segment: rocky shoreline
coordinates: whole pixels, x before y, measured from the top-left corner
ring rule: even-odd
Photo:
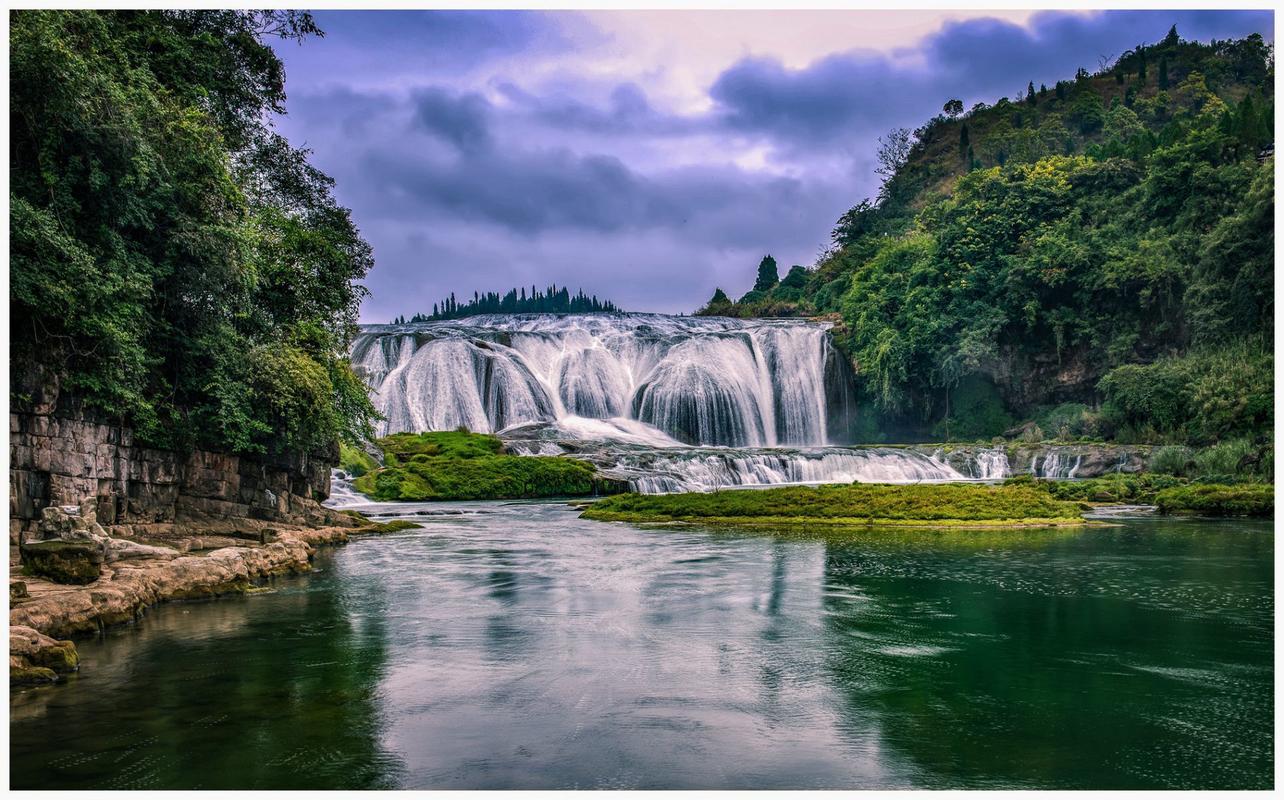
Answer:
[[[78,663],[73,637],[96,635],[109,627],[139,621],[150,607],[162,602],[207,598],[244,593],[274,577],[307,572],[318,547],[346,543],[352,535],[374,531],[374,527],[353,517],[351,523],[319,527],[277,527],[263,537],[271,541],[249,542],[215,531],[178,536],[167,546],[154,546],[155,552],[105,563],[98,578],[84,585],[70,585],[20,573],[21,567],[11,555],[10,626],[10,686],[49,683],[77,669]]]

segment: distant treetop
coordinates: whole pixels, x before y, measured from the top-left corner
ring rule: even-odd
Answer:
[[[599,300],[595,295],[585,295],[582,289],[572,296],[567,288],[551,285],[541,292],[533,285],[528,293],[525,287],[511,289],[504,295],[492,292],[482,294],[475,291],[473,298],[462,303],[458,302],[454,293],[433,305],[431,314],[417,313],[408,320],[402,315],[393,320],[393,324],[402,324],[446,320],[481,314],[514,313],[617,313],[622,310],[610,301]]]

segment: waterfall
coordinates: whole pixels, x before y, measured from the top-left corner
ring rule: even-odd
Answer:
[[[567,455],[594,463],[602,476],[626,481],[631,490],[644,493],[703,492],[729,488],[801,484],[867,482],[906,483],[960,481],[968,478],[938,459],[910,449],[874,447],[768,448],[728,448],[654,447],[603,442],[573,442],[573,453],[547,439],[532,438],[506,441],[510,451],[527,455]]]
[[[756,447],[826,445],[833,422],[829,407],[839,398],[843,404],[832,416],[848,427],[850,388],[835,382],[850,382],[850,372],[837,367],[826,324],[797,320],[746,320],[681,317],[649,314],[531,315],[486,315],[436,323],[364,326],[353,345],[352,363],[372,388],[374,403],[385,418],[379,425],[379,435],[403,431],[450,430],[462,426],[477,432],[495,432],[536,422],[593,428],[591,420],[603,421],[625,436],[675,444]]]
[[[1005,478],[1011,473],[1006,449],[1002,446],[997,446],[991,449],[979,451],[976,455],[976,466],[975,477],[982,480],[997,480]]]
[[[1061,448],[1054,447],[1049,449],[1041,464],[1037,455],[1032,458],[1031,463],[1030,474],[1034,477],[1050,479],[1074,479],[1082,461],[1082,454],[1076,454],[1074,460],[1070,460],[1069,455],[1063,452]]]

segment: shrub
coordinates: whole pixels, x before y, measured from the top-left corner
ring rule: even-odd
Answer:
[[[1264,517],[1273,515],[1273,486],[1266,484],[1244,484],[1232,485],[1210,484],[1193,484],[1163,490],[1157,494],[1156,504],[1162,514],[1187,513],[1212,516],[1247,516]]]
[[[1192,452],[1190,448],[1182,446],[1166,446],[1155,449],[1149,459],[1148,468],[1153,472],[1177,476],[1189,474],[1192,463]]]

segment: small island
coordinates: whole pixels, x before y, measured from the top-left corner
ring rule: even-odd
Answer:
[[[848,485],[793,486],[768,489],[658,495],[624,494],[600,500],[582,512],[585,518],[602,521],[760,525],[943,527],[1044,527],[1086,524],[1079,504],[1056,499],[1036,487],[1023,485],[931,484],[922,485],[852,484]]]

